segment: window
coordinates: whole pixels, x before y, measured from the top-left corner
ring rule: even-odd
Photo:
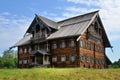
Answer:
[[[75,45],[75,43],[73,39],[71,39],[70,42],[70,47],[74,47]]]
[[[19,64],[22,64],[22,60],[19,60]]]
[[[86,40],[86,50],[88,47],[88,42]]]
[[[57,57],[52,57],[52,62],[57,62]]]
[[[61,41],[61,48],[65,48],[66,46],[65,41]]]
[[[90,62],[90,57],[86,57],[86,61],[89,62]]]
[[[65,62],[66,60],[66,56],[64,54],[61,58],[61,62]]]
[[[81,61],[85,62],[85,55],[81,55],[80,57]]]
[[[57,48],[57,44],[55,43],[52,44],[52,49],[56,49]]]
[[[84,41],[80,40],[80,46],[83,47],[83,42]]]
[[[85,48],[85,44],[84,40],[80,40],[80,46],[83,48]]]
[[[23,60],[23,63],[26,64],[27,64],[27,60]]]
[[[73,56],[70,56],[70,61],[74,62],[76,60],[76,56],[75,55],[71,55]]]

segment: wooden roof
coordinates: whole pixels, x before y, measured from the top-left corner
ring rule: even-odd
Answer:
[[[48,28],[49,27],[53,28],[58,30],[57,31],[51,34],[47,39],[48,40],[59,38],[66,37],[75,36],[79,36],[77,40],[77,41],[79,40],[81,36],[91,24],[96,18],[96,17],[99,18],[100,23],[103,28],[104,28],[102,24],[101,20],[99,16],[98,11],[93,11],[95,12],[92,12],[78,16],[67,19],[57,22],[51,20],[41,16],[37,15],[35,17],[33,21],[27,31],[29,33],[30,33],[30,29],[33,29],[30,27],[34,27],[33,25],[40,20],[41,21],[45,24],[46,24]],[[23,39],[21,40],[16,44],[13,46],[18,46],[22,44],[22,45],[28,43],[30,38],[28,37],[23,37]],[[106,48],[107,47],[111,47],[111,45],[107,37],[105,30],[104,31],[105,38],[104,39]],[[37,20],[36,22],[36,18],[38,18]],[[27,42],[24,42],[25,41]]]

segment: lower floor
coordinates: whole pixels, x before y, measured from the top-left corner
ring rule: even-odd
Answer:
[[[92,68],[106,68],[105,59],[101,60],[90,58],[90,60],[87,60],[87,58],[82,59],[84,58],[82,57],[83,58],[79,57],[79,59],[76,55],[68,56],[63,55],[59,56],[61,55],[56,56],[46,55],[45,53],[45,55],[37,53],[34,55],[30,55],[30,57],[28,58],[24,58],[23,60],[19,59],[18,62],[18,66],[19,68],[26,67],[77,67]]]

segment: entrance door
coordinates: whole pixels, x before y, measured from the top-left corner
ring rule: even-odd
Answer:
[[[43,56],[41,55],[37,56],[36,55],[36,60],[37,64],[43,64]]]

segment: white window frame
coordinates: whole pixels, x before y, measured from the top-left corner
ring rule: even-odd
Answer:
[[[71,55],[70,57],[70,61],[73,62],[76,60],[76,56],[75,55]]]
[[[52,57],[52,62],[57,62],[57,57]]]
[[[62,56],[61,57],[61,62],[65,62],[66,60],[66,56],[64,55]]]
[[[70,47],[74,47],[75,46],[75,42],[74,39],[70,39]]]
[[[23,62],[23,64],[27,64],[27,59],[24,59]]]
[[[61,41],[61,48],[65,48],[66,46],[66,45],[65,41]]]

